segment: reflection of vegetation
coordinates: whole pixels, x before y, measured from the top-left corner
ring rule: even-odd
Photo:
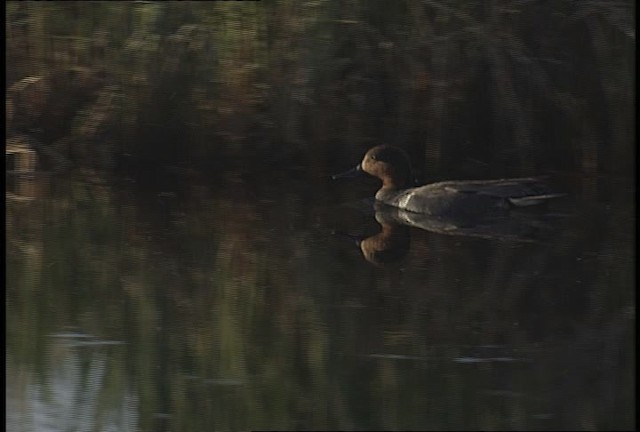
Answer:
[[[35,93],[48,102],[36,117],[20,107],[35,103],[12,93],[8,104],[16,133],[41,128],[44,142],[85,164],[107,167],[111,153],[130,153],[152,164],[180,164],[223,167],[227,158],[257,157],[287,162],[296,154],[301,162],[313,161],[315,171],[332,160],[328,155],[354,156],[378,141],[405,145],[415,160],[433,173],[457,159],[456,169],[467,174],[508,175],[553,168],[614,172],[631,169],[633,128],[634,29],[632,1],[486,2],[397,1],[389,2],[353,0],[345,5],[323,0],[281,1],[256,3],[90,2],[8,3],[7,20],[8,85],[27,77],[51,74],[50,83]]]
[[[138,395],[139,429],[152,430],[160,420],[170,422],[172,430],[292,428],[388,429],[535,428],[541,424],[532,415],[552,415],[545,425],[572,426],[578,417],[599,430],[630,425],[632,408],[631,322],[629,311],[632,268],[629,238],[619,236],[632,221],[620,213],[606,228],[596,216],[591,225],[575,224],[551,245],[492,245],[480,240],[435,235],[415,236],[407,268],[384,270],[367,266],[355,250],[327,247],[325,239],[307,228],[310,210],[299,194],[282,195],[275,206],[263,191],[264,201],[241,199],[250,194],[241,183],[228,182],[217,197],[206,196],[172,204],[155,200],[154,208],[132,207],[126,194],[78,183],[56,184],[60,198],[7,204],[8,235],[7,348],[14,362],[46,378],[49,368],[50,333],[71,325],[107,339],[127,342],[110,358],[109,381]],[[527,362],[457,365],[452,359],[471,356],[517,358]],[[615,398],[595,412],[588,407],[599,405],[602,394],[614,394]],[[485,348],[481,345],[501,345],[505,348]],[[617,267],[617,276],[605,274]]]
[[[11,378],[16,372],[30,378],[32,373],[8,361],[9,382],[7,386],[8,404],[12,415],[6,424],[10,430],[108,430],[131,431],[136,430],[137,416],[136,397],[123,389],[122,371],[113,372],[108,366],[122,365],[121,359],[114,355],[108,356],[95,351],[91,348],[82,348],[76,351],[60,344],[51,343],[49,354],[44,356],[47,363],[47,369],[41,382],[20,383]],[[21,395],[22,386],[26,386],[26,392]]]

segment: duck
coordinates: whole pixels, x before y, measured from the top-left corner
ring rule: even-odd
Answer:
[[[397,147],[383,144],[369,149],[357,166],[345,172],[332,176],[333,180],[365,173],[378,178],[382,181],[382,185],[375,195],[377,202],[409,212],[429,215],[435,217],[475,217],[504,212],[514,208],[527,207],[544,203],[551,199],[567,195],[552,191],[543,177],[512,178],[491,180],[443,181],[415,187],[410,160],[406,152]]]

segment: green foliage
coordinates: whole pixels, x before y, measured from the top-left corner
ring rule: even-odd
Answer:
[[[634,40],[631,2],[540,2],[370,1],[352,1],[341,4],[319,0],[296,2],[282,0],[271,2],[162,2],[85,2],[9,3],[7,10],[8,81],[12,82],[54,67],[80,65],[105,71],[109,82],[118,84],[123,94],[121,124],[111,126],[125,138],[123,152],[135,154],[153,165],[208,165],[219,159],[277,159],[289,162],[295,154],[301,164],[351,156],[380,141],[403,146],[432,173],[456,159],[461,171],[477,171],[476,175],[492,175],[473,163],[478,160],[505,176],[509,171],[536,172],[541,168],[595,172],[629,172],[633,133]]]

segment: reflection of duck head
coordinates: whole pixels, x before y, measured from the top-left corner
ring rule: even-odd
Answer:
[[[341,233],[344,236],[354,241],[361,251],[365,259],[371,263],[377,265],[382,266],[399,261],[408,253],[410,244],[410,234],[407,226],[392,224],[377,219],[381,226],[381,231],[372,236],[366,237],[355,236]]]
[[[410,244],[410,237],[408,227],[386,224],[382,224],[382,230],[377,234],[362,240],[359,244],[360,248],[365,259],[370,262],[377,265],[384,265],[399,261],[408,253]]]

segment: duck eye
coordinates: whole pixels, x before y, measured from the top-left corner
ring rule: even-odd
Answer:
[[[377,160],[377,159],[376,155],[372,155],[369,157],[373,160]]]

